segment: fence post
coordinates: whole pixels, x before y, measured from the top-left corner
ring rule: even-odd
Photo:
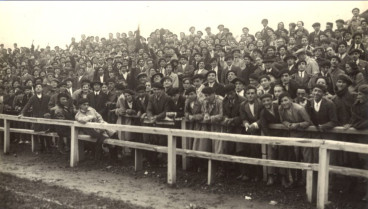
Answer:
[[[31,147],[33,153],[35,151],[35,147],[34,134],[31,134]]]
[[[143,154],[142,150],[136,149],[135,150],[135,171],[137,171],[142,170],[143,166]]]
[[[78,151],[79,153],[78,135],[78,130],[73,124],[71,127],[71,142],[70,159],[70,165],[71,167],[75,167],[77,164],[79,160],[79,156]]]
[[[313,170],[307,170],[306,173],[306,190],[307,198],[310,203],[312,203],[313,197],[313,187],[314,182],[313,177],[313,172],[314,174]]]
[[[9,153],[10,149],[10,121],[6,119],[4,119],[4,153],[7,154]]]
[[[327,204],[328,198],[328,194],[329,174],[329,167],[330,153],[328,149],[326,148],[320,147],[319,150],[319,162],[318,175],[317,196],[317,208],[320,209],[324,209],[326,202]]]
[[[168,137],[168,176],[167,178],[168,184],[172,185],[176,184],[176,138],[175,136],[174,138],[172,134],[169,134]]]
[[[213,160],[209,159],[208,162],[208,178],[207,183],[208,185],[212,185],[215,181],[216,165],[216,164]]]
[[[183,154],[182,159],[182,168],[183,170],[187,170],[189,166],[189,159],[185,156]],[[188,141],[187,137],[182,137],[182,149],[184,149],[184,150],[189,148],[188,145]],[[181,128],[182,130],[186,130],[186,121],[187,120],[183,119],[181,121]]]
[[[268,158],[268,154],[269,154],[267,151],[268,146],[273,146],[271,145],[261,144],[262,159],[266,159]],[[266,166],[262,166],[263,170],[263,181],[267,181],[268,175],[268,168],[270,168]]]

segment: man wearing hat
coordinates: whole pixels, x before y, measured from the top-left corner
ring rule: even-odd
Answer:
[[[195,87],[197,95],[197,97],[199,101],[203,101],[204,99],[204,95],[202,94],[202,90],[204,87],[203,83],[204,81],[204,76],[201,74],[197,74],[192,77],[192,82],[194,87]]]
[[[295,62],[296,64],[297,57],[290,53],[286,55],[284,59],[284,62],[288,63],[287,64],[287,68],[289,71],[291,75],[297,72],[297,68],[295,66]]]
[[[313,75],[318,73],[319,71],[319,67],[316,61],[312,58],[308,56],[305,48],[298,49],[295,53],[298,58],[299,62],[301,60],[305,60],[307,64],[306,71],[309,74]]]
[[[224,26],[225,25],[222,24],[218,25],[217,30],[218,28],[219,32],[216,36],[218,37],[216,38],[222,39],[224,35]]]
[[[349,50],[348,51],[350,52],[355,49],[359,50],[361,51],[360,58],[366,60],[367,58],[367,51],[365,47],[362,42],[363,40],[363,35],[360,33],[357,32],[353,34],[352,38],[353,40]]]
[[[313,32],[309,34],[309,42],[312,43],[314,42],[314,38],[317,37],[319,37],[320,33],[322,33],[320,29],[320,24],[321,23],[317,22],[312,25],[312,26],[314,30]]]
[[[165,94],[163,85],[160,83],[153,83],[152,85],[153,95],[150,96],[149,101],[147,107],[147,111],[146,109],[148,119],[149,119],[154,122],[157,120],[163,120],[166,116],[166,112],[168,112],[170,107],[169,106],[171,98]]]
[[[87,96],[89,103],[89,105],[93,108],[102,116],[105,121],[107,120],[107,111],[106,104],[108,100],[108,98],[107,94],[106,94],[101,91],[102,83],[98,81],[93,81],[92,84],[93,92],[90,92]]]
[[[262,32],[261,30],[262,39],[267,40],[270,38],[267,33],[268,30],[274,31],[273,29],[268,26],[268,19],[263,19],[261,23],[262,23],[263,27]]]
[[[337,56],[340,58],[341,62],[339,67],[342,69],[346,68],[345,67],[345,64],[353,60],[352,59],[349,55],[348,57],[347,48],[347,44],[344,42],[339,42],[337,45]]]
[[[275,82],[279,74],[279,70],[277,68],[273,67],[273,65],[275,61],[274,57],[265,57],[265,60],[264,58],[263,62],[265,69],[260,75],[266,75],[270,76],[271,80],[271,82]]]
[[[198,63],[198,69],[194,71],[194,75],[199,74],[206,75],[208,72],[207,68],[206,70],[205,67],[205,62],[202,60],[201,59]]]
[[[176,71],[179,76],[182,75],[184,77],[192,77],[194,73],[194,67],[188,63],[188,57],[184,56],[181,56],[179,59],[180,63],[177,68],[177,71]]]
[[[355,63],[357,64],[360,71],[360,73],[361,71],[367,80],[368,77],[368,62],[362,59],[361,58],[362,51],[358,49],[352,49],[349,53],[349,54],[352,58]]]
[[[35,93],[29,100],[20,113],[20,117],[24,116],[29,109],[32,108],[32,117],[40,118],[44,118],[47,113],[48,115],[49,111],[48,105],[50,100],[50,96],[46,94],[43,93],[43,88],[42,84],[35,84],[34,89]],[[46,140],[44,136],[40,136],[36,135],[35,134],[36,140],[38,137],[41,143],[40,147],[40,151],[47,151],[50,147],[50,141]],[[33,130],[37,132],[44,131],[48,130],[48,126],[43,124],[33,124]],[[46,143],[46,148],[45,146]]]
[[[175,88],[177,87],[169,89],[167,93],[170,98],[171,96],[170,105],[170,112],[167,112],[166,115],[167,117],[172,118],[177,117],[175,118],[180,118],[184,116],[185,98],[185,97],[180,94],[180,92],[179,88]],[[174,123],[177,125],[179,124]],[[179,125],[178,129],[180,127]]]
[[[338,123],[337,118],[337,114],[335,104],[330,100],[324,98],[326,91],[326,87],[317,83],[312,89],[313,98],[311,102],[311,106],[306,108],[307,112],[308,112],[312,122],[315,127],[317,128],[318,132],[311,133],[311,138],[324,139],[332,139],[336,138],[333,134],[325,132],[335,127]],[[312,148],[308,151],[307,162],[312,163],[318,163],[318,149]]]
[[[208,73],[206,75],[207,82],[205,83],[204,84],[205,87],[212,87],[217,95],[224,96],[224,88],[222,84],[221,84],[216,81],[217,77],[216,71],[210,70],[212,71],[208,71]]]
[[[337,77],[341,74],[345,74],[345,73],[341,68],[340,70],[339,65],[341,61],[339,57],[337,56],[332,56],[330,61],[331,65],[331,67],[328,72],[331,78],[332,84],[333,84],[333,88],[334,90],[336,86]]]
[[[344,28],[344,22],[345,24],[344,20],[340,19],[339,19],[335,21],[337,29],[337,30],[342,31]]]
[[[224,90],[226,96],[224,97],[223,102],[223,114],[224,118],[223,123],[225,125],[227,134],[228,133],[241,133],[241,129],[242,120],[240,117],[240,105],[245,99],[244,97],[237,94],[236,92],[236,88],[234,84],[230,83],[230,84],[225,85]],[[235,152],[234,148],[236,147],[230,145],[233,143],[228,143],[228,153],[230,154]]]

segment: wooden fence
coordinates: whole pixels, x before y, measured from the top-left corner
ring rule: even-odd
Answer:
[[[164,153],[167,153],[168,158],[167,173],[167,182],[172,185],[176,183],[176,156],[179,155],[183,156],[183,166],[186,167],[186,157],[192,157],[208,159],[208,184],[213,183],[214,171],[214,161],[220,161],[285,168],[299,169],[306,170],[306,190],[308,201],[312,202],[313,190],[313,171],[318,171],[317,198],[317,207],[323,209],[328,200],[328,192],[329,172],[345,175],[368,178],[368,170],[349,168],[329,165],[330,153],[332,150],[336,150],[366,154],[368,154],[368,145],[362,144],[318,139],[260,136],[220,133],[179,129],[125,125],[93,123],[82,124],[75,121],[25,117],[20,118],[16,116],[6,115],[2,114],[0,119],[4,119],[4,128],[0,129],[4,131],[4,153],[8,153],[10,149],[10,132],[23,133],[35,135],[44,135],[56,137],[53,133],[37,133],[29,130],[10,128],[10,121],[17,121],[52,125],[67,126],[71,128],[71,141],[70,166],[73,167],[77,165],[79,161],[83,159],[83,141],[89,141],[93,142],[97,141],[86,135],[78,135],[78,128],[112,129],[118,131],[160,135],[167,135],[168,146],[161,146],[136,142],[112,139],[105,140],[105,144],[131,148],[135,149],[135,169],[138,170],[142,169],[142,150],[146,150]],[[319,148],[319,160],[318,164],[253,158],[223,154],[216,154],[208,152],[196,151],[184,146],[180,149],[176,148],[177,137],[182,137],[182,145],[185,145],[188,137],[195,138],[206,138],[231,142],[250,143],[266,145],[274,145],[291,146],[315,148]],[[347,130],[341,127],[337,127],[328,132],[335,133],[368,135],[368,130],[358,131],[351,128]],[[286,129],[280,124],[274,124],[270,126],[273,129]],[[319,131],[314,127],[309,127],[305,131]],[[185,120],[181,121],[182,128],[185,128]]]

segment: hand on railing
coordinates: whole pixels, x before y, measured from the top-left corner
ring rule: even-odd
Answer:
[[[346,130],[352,127],[352,124],[346,124],[342,127]]]
[[[81,119],[79,120],[76,121],[82,124],[86,124],[87,122],[87,121]]]

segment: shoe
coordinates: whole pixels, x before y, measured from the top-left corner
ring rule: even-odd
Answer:
[[[25,144],[30,144],[30,141],[26,140],[28,141],[25,141]]]

